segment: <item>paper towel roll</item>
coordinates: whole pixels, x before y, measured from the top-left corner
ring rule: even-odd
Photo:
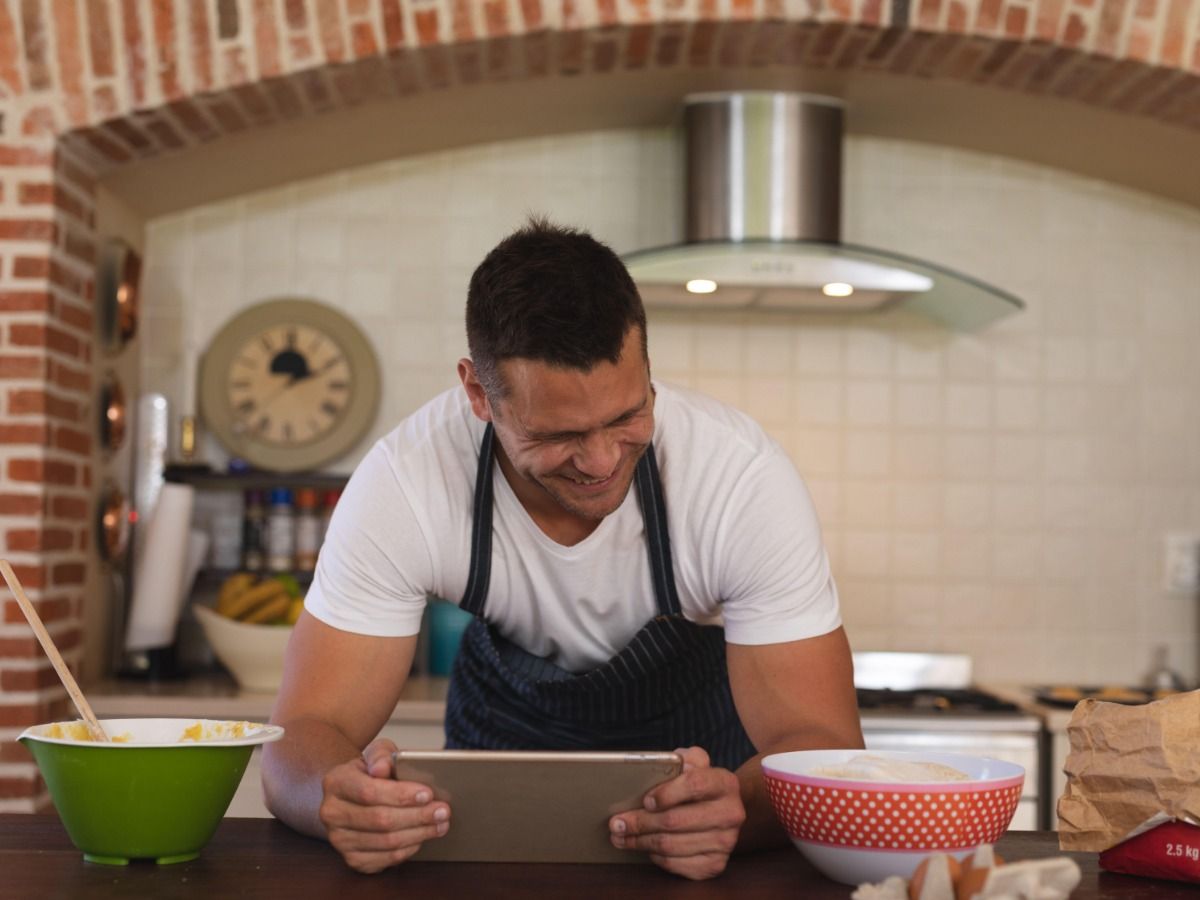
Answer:
[[[126,636],[126,649],[132,651],[167,647],[173,643],[181,609],[207,547],[207,534],[190,529],[195,488],[187,485],[164,484],[150,516],[140,554],[135,563],[135,580]]]

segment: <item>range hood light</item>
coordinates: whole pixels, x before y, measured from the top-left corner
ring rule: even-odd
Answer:
[[[685,177],[684,242],[626,253],[624,260],[647,307],[699,310],[825,311],[862,314],[900,305],[958,329],[976,329],[1024,307],[1023,301],[1004,291],[944,267],[887,250],[844,243],[840,236],[842,167],[843,103],[838,99],[805,94],[773,92],[726,92],[687,95],[684,110]]]

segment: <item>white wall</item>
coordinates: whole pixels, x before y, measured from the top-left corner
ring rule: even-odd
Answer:
[[[908,317],[651,315],[650,348],[655,376],[702,388],[752,413],[787,447],[814,491],[842,594],[845,619],[854,648],[970,652],[980,678],[1031,683],[1065,680],[1107,684],[1140,680],[1157,645],[1169,645],[1171,662],[1193,679],[1197,674],[1197,597],[1163,590],[1163,539],[1167,532],[1200,530],[1200,212],[1035,166],[920,144],[850,137],[847,145],[844,238],[930,259],[994,283],[1027,299],[1029,309],[979,334],[954,334]],[[469,274],[488,249],[533,210],[587,228],[621,252],[675,241],[681,231],[679,152],[672,132],[632,130],[517,142],[396,161],[196,209],[150,223],[144,294],[147,307],[143,387],[183,397],[181,358],[199,351],[227,317],[250,303],[283,295],[308,295],[350,311],[376,343],[387,385],[372,440],[433,393],[455,384],[454,363],[465,351],[462,310]],[[349,471],[367,441],[335,468]]]

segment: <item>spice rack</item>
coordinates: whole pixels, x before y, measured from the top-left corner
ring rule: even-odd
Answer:
[[[164,470],[163,477],[166,482],[191,485],[196,491],[234,493],[238,495],[238,503],[246,492],[258,491],[268,496],[273,489],[286,488],[293,492],[309,489],[322,493],[343,490],[348,480],[348,475],[313,472],[283,473],[255,470],[232,472],[219,472],[205,466],[173,465]],[[228,576],[247,567],[240,560],[227,558],[221,561],[214,559],[200,570],[195,587],[197,591],[216,588]],[[292,575],[303,585],[312,580],[311,568],[267,566],[265,560],[263,565],[249,567],[255,571],[282,571]],[[214,529],[214,538],[232,539],[231,529]],[[242,528],[240,522],[234,530],[241,538]]]

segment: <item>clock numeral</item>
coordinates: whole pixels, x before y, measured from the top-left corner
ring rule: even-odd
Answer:
[[[270,428],[270,420],[269,416],[264,415],[257,421],[256,428],[260,433],[264,433]]]
[[[293,442],[294,439],[292,426],[290,422],[285,422],[283,426],[283,430],[285,441],[289,442]]]
[[[239,403],[236,408],[238,412],[244,415],[249,415],[256,409],[256,402],[250,398]]]
[[[340,355],[334,355],[321,363],[314,369],[313,374],[320,375],[325,373],[336,367],[345,363],[344,357]]]
[[[309,419],[307,423],[310,433],[311,434],[315,434],[319,432],[320,428],[319,423],[313,419]]]
[[[349,383],[344,381],[332,381],[327,383],[326,387],[331,390],[344,391],[349,389]]]
[[[293,326],[287,328],[285,340],[286,346],[291,349],[296,349],[297,333],[295,327]]]
[[[261,337],[261,342],[268,353],[272,353],[274,349],[268,333],[263,333]]]
[[[342,411],[342,407],[337,405],[330,401],[326,401],[321,404],[321,410],[331,416],[335,416]]]
[[[236,361],[238,365],[241,365],[250,368],[256,368],[256,362],[248,356],[240,356]]]
[[[251,381],[240,379],[230,383],[230,387],[233,389],[248,389],[251,385]]]

